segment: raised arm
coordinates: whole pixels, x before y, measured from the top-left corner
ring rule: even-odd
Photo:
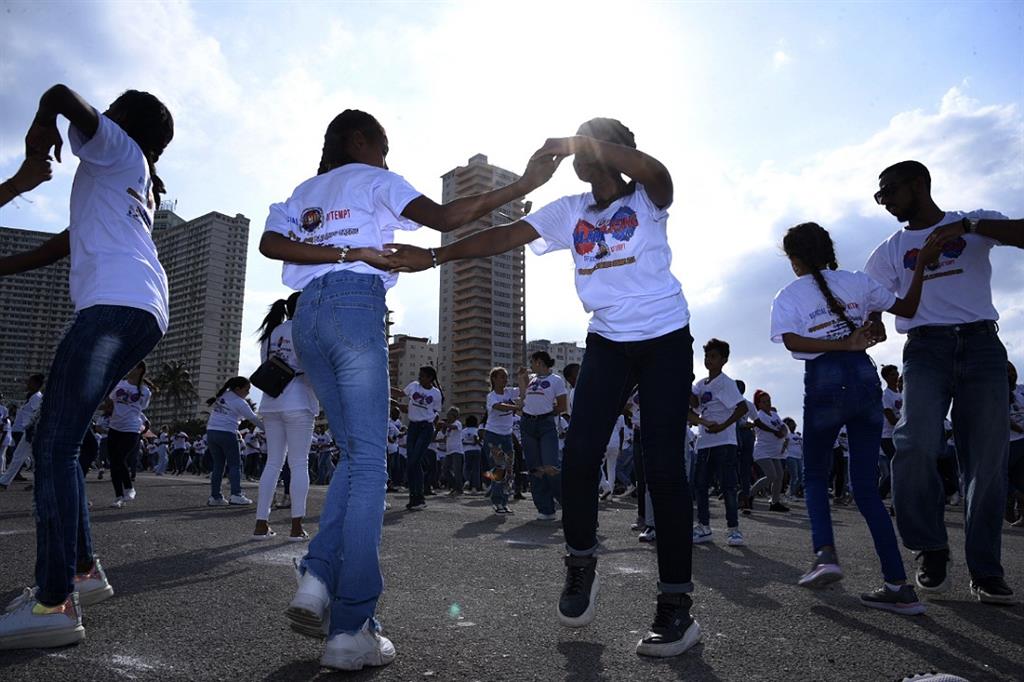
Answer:
[[[61,162],[61,150],[63,142],[56,124],[56,117],[61,114],[84,135],[90,139],[95,133],[99,124],[99,114],[91,105],[75,92],[63,84],[58,84],[50,88],[42,95],[37,112],[25,139],[27,156],[47,157],[53,148],[53,155],[57,162]]]
[[[69,233],[67,229],[56,235],[39,246],[32,250],[0,258],[0,276],[6,276],[44,267],[61,260],[70,254]]]
[[[52,170],[49,156],[32,156],[25,159],[12,177],[0,184],[0,206],[5,205],[21,194],[27,193],[42,183],[52,179]]]
[[[991,219],[983,219],[973,220],[965,217],[963,220],[935,229],[926,241],[926,246],[933,244],[941,245],[950,240],[961,236],[969,232],[973,223],[975,228],[973,233],[993,239],[1004,245],[1024,248],[1024,219],[1007,220]]]

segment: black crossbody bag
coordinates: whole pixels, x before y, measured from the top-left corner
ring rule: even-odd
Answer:
[[[270,355],[249,378],[252,385],[259,389],[265,394],[275,398],[279,397],[292,380],[299,374],[288,364],[276,356]]]

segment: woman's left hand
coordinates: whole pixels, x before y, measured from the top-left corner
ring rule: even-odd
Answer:
[[[406,244],[388,244],[384,248],[391,251],[383,256],[385,264],[380,268],[394,272],[418,272],[434,267],[434,258],[430,255],[430,250]]]

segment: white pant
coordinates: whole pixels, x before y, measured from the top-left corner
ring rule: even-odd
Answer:
[[[304,517],[309,485],[308,457],[312,439],[315,416],[308,410],[262,413],[267,443],[268,457],[260,480],[257,507],[257,520],[267,521],[274,492],[287,454],[291,475],[290,489],[292,518]]]
[[[8,487],[23,465],[23,464],[29,460],[32,451],[32,447],[27,438],[23,435],[16,448],[12,460],[11,465],[0,479],[0,484]]]
[[[608,447],[605,454],[604,463],[602,470],[602,479],[600,483],[600,488],[607,491],[613,491],[615,484],[617,463],[620,453],[620,448]]]

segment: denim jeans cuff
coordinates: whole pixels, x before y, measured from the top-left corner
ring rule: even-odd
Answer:
[[[689,582],[680,584],[671,584],[665,583],[658,581],[658,589],[660,593],[682,594],[693,593],[693,582]]]
[[[575,556],[581,556],[585,557],[592,556],[596,553],[597,548],[597,544],[587,550],[577,550],[566,544],[566,550],[570,555]]]

